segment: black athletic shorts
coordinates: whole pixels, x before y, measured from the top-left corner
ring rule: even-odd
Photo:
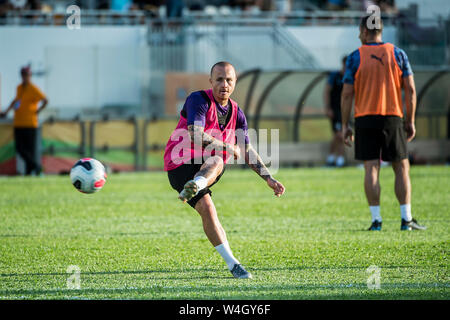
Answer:
[[[193,179],[195,175],[201,168],[202,164],[184,164],[174,169],[169,171],[168,170],[168,175],[169,181],[173,189],[174,189],[179,193],[183,190],[184,186],[188,181]],[[191,207],[195,208],[196,203],[205,195],[207,194],[211,195],[213,193],[210,189],[213,185],[219,181],[225,170],[225,165],[224,168],[213,183],[213,184],[199,191],[199,193],[187,202]]]
[[[341,111],[340,108],[334,108],[332,109],[333,113],[333,117],[329,120],[331,120],[332,131],[335,133],[341,131],[342,129]]]
[[[380,159],[391,162],[398,161],[408,158],[406,135],[402,118],[395,116],[364,116],[355,118],[355,159],[364,161]]]
[[[333,133],[340,132],[342,129],[342,123],[340,118],[333,117],[331,120],[332,131],[335,132]]]

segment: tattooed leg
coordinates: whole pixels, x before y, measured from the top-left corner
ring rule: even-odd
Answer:
[[[224,165],[222,158],[218,156],[215,156],[208,158],[194,177],[193,180],[189,180],[184,186],[178,197],[183,202],[189,201],[193,197],[198,194],[199,191],[213,184],[217,177],[222,172]]]
[[[207,185],[209,186],[215,181],[217,177],[222,171],[224,167],[224,163],[221,157],[219,156],[213,156],[209,158],[208,158],[194,177],[194,179],[197,177],[203,177],[208,181]]]

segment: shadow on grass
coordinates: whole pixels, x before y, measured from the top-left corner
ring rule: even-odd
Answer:
[[[130,237],[153,236],[161,236],[162,233],[159,231],[149,231],[145,232],[122,232],[100,233],[93,232],[85,233],[65,233],[64,237],[68,238],[78,236],[82,234],[90,236],[102,236],[107,237],[111,236],[120,237]],[[0,238],[31,238],[35,237],[40,238],[44,236],[40,234],[0,234]],[[179,236],[188,234],[192,234],[192,232],[184,231],[165,231],[164,234],[171,236]],[[48,232],[45,236],[49,236]]]
[[[194,272],[223,272],[224,268],[188,268],[186,269],[180,268],[178,269],[143,270],[136,270],[96,271],[82,271],[82,275],[117,275],[124,274],[122,275],[145,274],[156,274],[160,273],[165,274],[182,274]],[[291,271],[314,270],[344,270],[348,269],[355,270],[355,269],[366,270],[368,266],[323,266],[319,267],[313,266],[294,266],[292,267],[270,267],[252,268],[253,271]],[[0,277],[15,277],[50,276],[66,276],[69,274],[65,272],[55,272],[53,273],[4,273],[0,274]],[[413,268],[418,268],[418,265],[404,265],[400,266],[383,266],[384,269]],[[204,276],[200,278],[219,278],[217,277],[212,277]],[[188,279],[197,278],[198,277],[188,277]]]
[[[0,234],[0,238],[23,238],[36,237],[35,235],[25,234]]]
[[[153,274],[157,273],[170,274],[177,274],[189,272],[217,272],[222,270],[220,269],[209,269],[205,268],[203,269],[197,268],[199,269],[173,269],[151,270],[147,270],[113,271],[102,271],[96,272],[82,271],[81,274],[84,275],[118,275],[122,274],[125,275],[132,274],[130,275],[137,274]],[[40,276],[66,276],[69,274],[65,272],[55,272],[53,273],[10,273],[0,274],[0,277],[17,277]],[[187,278],[192,280],[192,277]],[[203,278],[209,278],[208,276]]]
[[[126,270],[104,271],[82,271],[81,275],[128,275],[151,274],[182,274],[200,272],[211,272],[220,273],[224,271],[224,268],[180,268],[176,269],[143,270]],[[324,271],[331,270],[359,270],[364,271],[368,268],[367,264],[363,266],[303,266],[281,267],[269,267],[251,268],[252,272],[265,271],[291,271],[314,270]],[[4,273],[0,274],[0,277],[22,277],[45,276],[66,276],[69,274],[65,272],[54,272],[52,273]],[[417,269],[421,266],[413,265],[395,265],[391,266],[382,266],[383,269],[397,269],[412,268]],[[188,276],[187,279],[204,278],[228,278],[230,277],[203,276],[199,277],[195,276]],[[184,279],[181,277],[172,277],[171,279]],[[448,266],[442,265],[441,267],[446,267]],[[423,268],[427,268],[425,265]]]
[[[381,289],[377,290],[368,289],[366,284],[305,285],[288,285],[284,284],[276,285],[244,285],[239,285],[209,286],[191,286],[169,287],[156,285],[148,287],[136,288],[132,287],[118,288],[103,288],[99,289],[89,288],[77,290],[69,289],[32,289],[0,290],[0,294],[4,298],[10,296],[18,296],[22,299],[31,298],[44,295],[48,298],[78,299],[93,296],[92,299],[106,298],[112,295],[119,299],[147,299],[154,298],[158,299],[216,299],[220,298],[233,299],[348,299],[448,299],[450,284],[424,283],[396,283],[384,284]],[[234,283],[241,280],[229,279]],[[436,289],[430,293],[429,289]],[[427,290],[426,292],[416,290]],[[192,293],[197,296],[193,298]],[[338,290],[342,292],[333,292]]]

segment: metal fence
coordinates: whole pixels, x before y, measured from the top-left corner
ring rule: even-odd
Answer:
[[[240,77],[234,94],[235,98],[244,109],[250,126],[257,129],[271,126],[266,122],[270,119],[279,121],[284,133],[280,136],[283,141],[292,142],[311,140],[311,136],[311,132],[305,132],[305,125],[309,120],[317,121],[317,132],[320,132],[321,120],[325,119],[323,103],[323,93],[327,78],[328,72],[265,71],[257,69],[247,72]],[[435,139],[444,138],[448,136],[446,123],[450,108],[450,69],[443,69],[439,71],[428,70],[416,71],[414,75],[417,93],[417,109],[416,116],[420,130],[418,130],[418,138]],[[319,134],[312,138],[316,141]],[[306,135],[306,139],[301,138]]]
[[[124,119],[111,118],[105,117],[101,119],[86,119],[79,117],[68,119],[61,119],[50,117],[40,123],[39,130],[38,145],[39,155],[46,173],[68,173],[77,159],[87,157],[94,157],[110,166],[113,171],[127,171],[140,170],[142,157],[140,139],[142,135],[142,127],[139,120],[135,117]],[[12,121],[4,120],[0,122],[0,131],[2,136],[0,140],[0,174],[15,174],[15,156]]]
[[[424,66],[428,68],[435,67],[450,66],[450,19],[421,20],[417,20],[405,17],[398,21],[397,26],[397,40],[396,44],[407,52],[411,64],[416,67]]]
[[[357,24],[364,12],[358,11],[295,10],[290,12],[264,11],[245,11],[238,9],[230,9],[203,11],[193,11],[185,10],[182,18],[168,18],[161,16],[159,10],[134,10],[126,11],[83,9],[82,7],[80,16],[82,25],[145,25],[154,20],[169,20],[174,22],[197,21],[207,21],[214,23],[221,20],[248,20],[271,21],[276,20],[283,24],[292,25],[332,25]],[[5,13],[0,18],[0,24],[5,25],[65,25],[67,20],[74,12],[65,12],[68,7],[61,10],[46,12],[38,10],[12,10]],[[397,16],[392,14],[382,14],[387,24],[394,24]]]
[[[151,70],[198,72],[205,72],[205,66],[211,65],[215,62],[218,55],[224,60],[233,61],[238,70],[244,70],[255,61],[259,61],[268,68],[318,69],[318,65],[313,56],[288,32],[284,29],[285,25],[277,19],[230,19],[203,19],[152,19],[148,25],[148,43],[152,50],[151,57],[153,57]],[[232,46],[238,39],[248,39],[247,43],[240,41],[240,47]],[[210,51],[216,51],[220,53],[212,55]]]
[[[192,13],[180,19],[169,19],[156,17],[145,11],[132,11],[121,13],[105,10],[82,10],[81,19],[82,25],[128,25],[139,24],[147,27],[146,40],[148,46],[141,46],[134,51],[129,48],[114,51],[114,55],[123,52],[128,55],[139,54],[145,56],[140,64],[136,63],[136,59],[122,60],[114,84],[121,83],[141,88],[142,94],[136,107],[144,117],[154,112],[159,113],[166,111],[165,83],[168,72],[209,73],[209,67],[219,60],[232,61],[238,71],[263,66],[267,69],[278,70],[306,70],[323,71],[317,61],[318,57],[302,45],[299,40],[288,31],[290,26],[356,26],[363,12],[355,11],[338,12],[326,11],[279,13],[275,12],[252,14],[244,12],[232,12],[228,14],[216,14]],[[450,24],[449,20],[419,20],[413,15],[394,16],[390,15],[385,17],[385,26],[396,26],[397,44],[406,51],[415,70],[421,67],[426,69],[450,66],[449,28]],[[64,25],[69,14],[50,12],[24,11],[22,12],[8,12],[0,22],[9,25]],[[59,78],[55,76],[61,68],[61,60],[65,63],[62,55],[74,54],[72,48],[55,48],[46,51],[49,67],[55,70],[49,77],[48,84],[58,89]],[[92,64],[108,56],[109,48],[84,48],[86,54],[92,50]],[[100,80],[95,83],[95,77],[88,77],[84,83],[93,82],[92,88],[96,90],[104,83]],[[120,77],[124,68],[129,68],[132,77]],[[88,61],[86,57],[80,57],[80,61]],[[96,105],[92,108],[100,109],[102,105]],[[124,105],[123,110],[131,110]],[[77,54],[83,50],[78,48]],[[109,71],[108,76],[114,74]],[[236,42],[240,44],[233,47]]]
[[[45,12],[38,10],[16,10],[7,12],[2,16],[0,16],[0,25],[19,26],[64,26],[73,12],[68,13],[64,12]],[[149,12],[135,10],[126,12],[122,12],[107,10],[83,10],[81,12],[80,19],[81,25],[145,25],[149,16]]]
[[[108,10],[90,10],[82,9],[80,16],[81,25],[121,25],[125,26],[140,25],[148,26],[148,43],[155,48],[162,60],[155,60],[154,66],[168,70],[188,70],[196,67],[184,61],[181,53],[187,50],[196,50],[196,54],[201,54],[206,45],[220,47],[224,56],[236,61],[240,70],[249,69],[249,65],[239,65],[239,52],[233,55],[227,48],[231,36],[239,34],[239,26],[254,26],[253,30],[246,31],[256,36],[264,34],[263,41],[270,42],[273,48],[264,50],[266,55],[270,53],[271,57],[266,56],[267,61],[273,60],[282,61],[287,58],[291,68],[315,69],[314,57],[305,53],[298,41],[282,29],[289,26],[357,26],[364,11],[308,11],[300,10],[287,13],[277,12],[248,12],[240,10],[219,10],[210,12],[186,11],[184,17],[167,19],[159,16],[159,12],[135,10],[124,12]],[[450,65],[449,41],[450,37],[450,22],[449,17],[430,20],[419,20],[415,10],[404,10],[397,14],[382,14],[385,26],[396,26],[398,31],[396,43],[407,51],[414,65],[431,66]],[[60,12],[45,12],[34,10],[26,11],[9,11],[0,17],[0,25],[17,26],[26,26],[49,25],[61,26],[65,25],[72,13]],[[193,43],[198,48],[191,49],[186,47]],[[241,52],[248,52],[248,48],[244,48]]]

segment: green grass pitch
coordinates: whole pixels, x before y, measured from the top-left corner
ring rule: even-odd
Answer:
[[[286,194],[278,199],[259,177],[250,170],[228,170],[213,190],[213,197],[234,254],[255,277],[251,280],[234,280],[220,257],[205,237],[199,216],[189,206],[178,201],[176,192],[170,188],[165,172],[110,175],[104,189],[97,194],[85,195],[75,191],[67,176],[48,176],[41,178],[0,178],[0,299],[450,299],[449,253],[450,217],[450,167],[412,167],[411,176],[413,187],[413,216],[428,227],[427,231],[401,232],[399,208],[393,192],[394,178],[391,168],[381,170],[383,231],[379,232],[363,231],[370,226],[370,216],[363,191],[363,172],[360,168],[333,169],[282,169],[275,175],[287,188]],[[67,289],[67,279],[72,275],[66,272],[70,264],[80,267],[80,289]],[[371,289],[367,287],[368,267],[373,265],[379,268],[380,289]]]

